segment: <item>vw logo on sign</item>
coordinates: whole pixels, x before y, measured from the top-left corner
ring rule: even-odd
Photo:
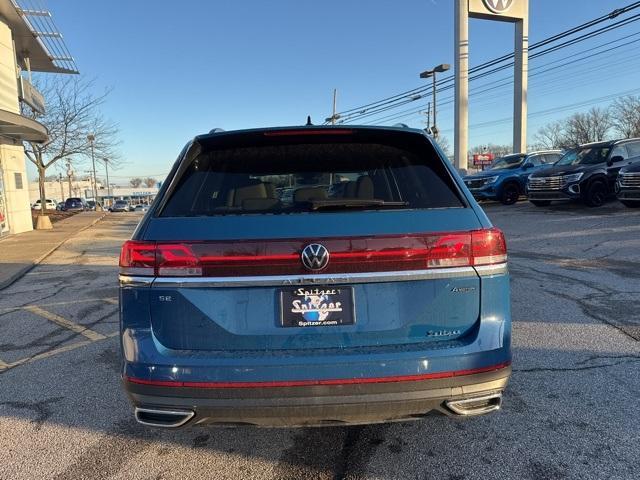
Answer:
[[[309,244],[301,251],[301,259],[302,263],[307,269],[316,271],[324,269],[328,265],[329,259],[329,252],[326,247],[320,244]]]
[[[512,5],[514,0],[483,0],[483,2],[488,9],[495,13],[499,14],[504,13],[510,9]]]

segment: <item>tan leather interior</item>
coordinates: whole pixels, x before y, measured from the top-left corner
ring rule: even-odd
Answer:
[[[327,193],[325,187],[303,187],[296,190],[294,194],[294,202],[306,202],[314,200],[322,200],[327,198]]]

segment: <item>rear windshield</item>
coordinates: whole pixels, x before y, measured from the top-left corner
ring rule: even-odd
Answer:
[[[66,203],[81,203],[81,199],[79,198],[68,198],[66,201]]]
[[[168,217],[258,214],[277,214],[347,210],[421,209],[464,207],[450,176],[433,148],[427,144],[409,150],[397,146],[367,143],[311,143],[303,143],[208,149],[195,158],[181,176],[177,186],[160,215]]]

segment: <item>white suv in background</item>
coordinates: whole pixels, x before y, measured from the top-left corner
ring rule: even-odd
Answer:
[[[56,210],[57,206],[57,202],[53,200],[49,199],[44,200],[46,203],[45,208],[48,210]],[[34,210],[41,210],[41,200],[37,200],[32,206],[33,211]]]

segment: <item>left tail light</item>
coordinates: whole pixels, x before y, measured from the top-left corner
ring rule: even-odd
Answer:
[[[125,275],[146,276],[155,276],[156,254],[156,243],[131,241],[126,241],[122,247],[119,261],[120,273]]]

